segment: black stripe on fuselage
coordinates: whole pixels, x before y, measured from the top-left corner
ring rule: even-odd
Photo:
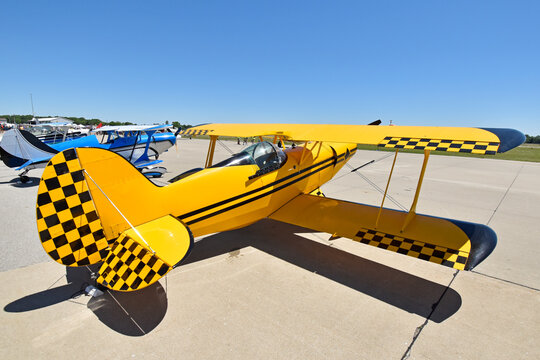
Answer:
[[[286,184],[282,185],[267,192],[245,200],[239,203],[232,205],[228,207],[190,221],[186,222],[187,225],[191,225],[198,222],[205,220],[211,217],[216,216],[223,213],[234,209],[260,199],[273,193],[281,190],[289,186],[321,171],[333,165],[333,163],[330,163],[310,173],[306,174],[301,177],[294,180]],[[337,163],[343,162],[343,159],[337,161]]]
[[[233,201],[246,197],[287,180],[312,169],[330,160],[335,159],[334,157],[325,160],[313,165],[287,176],[268,184],[261,187],[239,195],[221,201],[204,207],[176,217],[180,219],[185,219],[209,210],[216,207],[221,206]],[[341,154],[338,158],[343,156],[345,154]]]
[[[296,183],[329,167],[336,165],[344,160],[345,153],[337,156],[337,163],[332,162],[323,166],[316,170],[297,178],[290,182],[264,193],[245,200],[241,202],[190,221],[186,222],[187,226],[217,215],[244,205],[262,198]],[[294,174],[292,174],[262,187],[234,197],[208,206],[180,216],[178,218],[182,220],[200,213],[250,195],[276,185],[277,184],[302,174],[327,162],[334,160],[336,158],[332,157],[304,169]],[[355,152],[354,150],[351,154],[352,156]]]

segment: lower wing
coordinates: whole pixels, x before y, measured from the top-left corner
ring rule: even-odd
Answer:
[[[400,211],[383,208],[379,214],[379,207],[349,202],[312,195],[299,195],[270,216],[272,219],[328,233],[340,237],[345,237],[359,242],[439,264],[461,270],[471,270],[488,256],[494,250],[497,240],[495,233],[488,227],[484,225],[465,222],[416,214],[402,232],[408,213]]]

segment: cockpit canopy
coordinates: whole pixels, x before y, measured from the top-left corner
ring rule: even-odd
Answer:
[[[234,155],[230,158],[216,164],[211,167],[239,166],[240,165],[257,165],[260,169],[271,168],[278,168],[286,161],[287,157],[283,150],[275,145],[266,141],[264,141],[251,145],[239,153]]]

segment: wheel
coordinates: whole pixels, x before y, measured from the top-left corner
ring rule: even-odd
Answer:
[[[20,175],[20,180],[22,183],[26,183],[30,180],[28,176],[26,175],[22,175],[21,177]]]

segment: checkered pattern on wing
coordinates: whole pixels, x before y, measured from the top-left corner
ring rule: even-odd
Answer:
[[[201,130],[187,129],[180,132],[180,135],[190,135],[194,136],[201,135],[207,135],[209,131],[210,130]]]
[[[167,264],[157,256],[125,234],[122,234],[113,245],[110,253],[99,271],[100,276],[98,277],[97,282],[113,290],[126,291],[131,291],[141,289],[154,283],[173,268]]]
[[[468,257],[468,253],[457,250],[418,241],[394,235],[384,233],[369,229],[361,228],[356,235],[359,242],[399,253],[450,267],[460,270],[464,270]]]
[[[493,155],[497,152],[500,143],[494,142],[464,141],[452,140],[417,138],[385,137],[385,139],[377,146],[390,148],[405,149],[435,150],[440,151],[457,152]]]
[[[75,149],[68,149],[54,156],[50,161],[44,171],[39,185],[36,210],[39,236],[45,251],[56,261],[67,266],[81,266],[97,263],[103,260],[108,254],[108,244],[90,193]]]

